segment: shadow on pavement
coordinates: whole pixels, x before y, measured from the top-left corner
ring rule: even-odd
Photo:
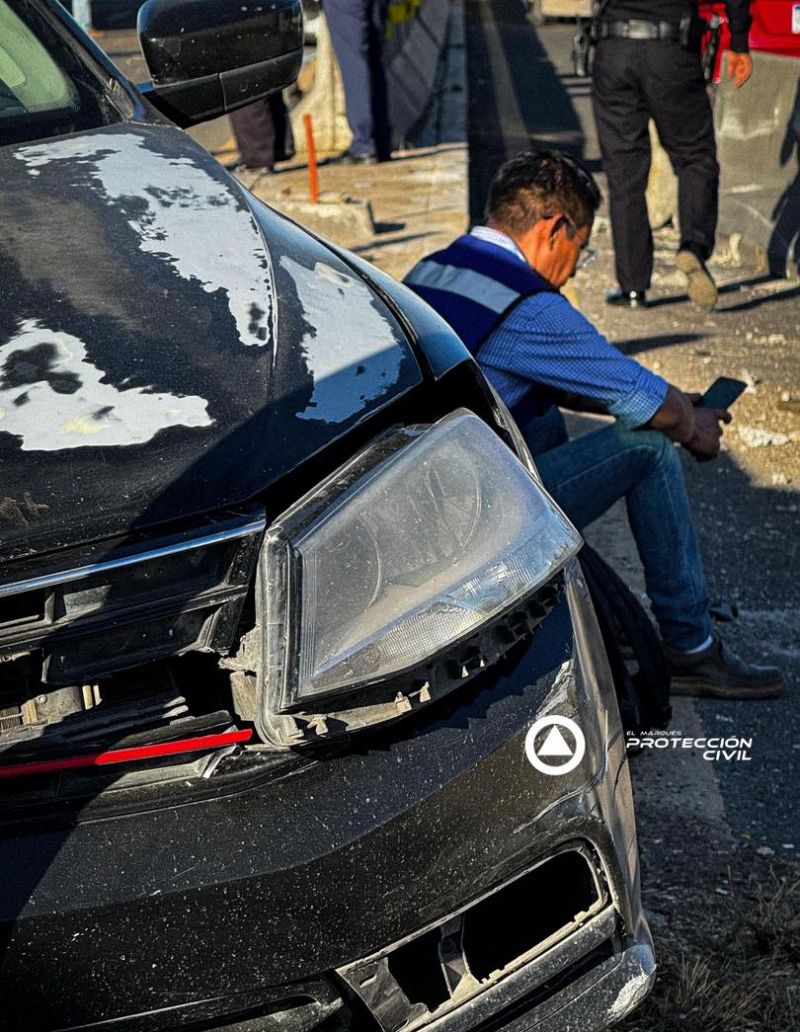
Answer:
[[[579,159],[583,157],[584,139],[580,121],[564,82],[552,63],[527,15],[526,5],[520,0],[467,0],[466,32],[470,63],[468,115],[470,199],[469,204],[471,221],[480,221],[491,180],[497,168],[503,161],[526,148],[558,148]]]
[[[771,215],[775,221],[767,250],[770,270],[777,276],[785,276],[790,263],[797,272],[800,261],[800,170],[778,201]],[[786,130],[779,157],[781,166],[786,166],[796,152],[800,159],[800,86],[799,84],[792,112]]]
[[[722,312],[741,312],[755,309],[767,303],[782,302],[788,300],[797,299],[800,295],[800,287],[794,287],[779,292],[767,294],[757,297],[735,304],[718,308]]]
[[[408,234],[398,237],[394,236],[389,239],[372,241],[365,244],[353,246],[349,249],[354,253],[359,254],[366,254],[382,248],[412,242],[416,240],[425,239],[435,234],[428,232],[419,233]],[[383,224],[379,223],[376,227],[376,232],[392,232],[385,227],[394,225],[389,223]]]
[[[764,295],[731,305],[717,305],[715,310],[719,312],[731,312],[748,310],[769,302],[793,298],[800,294],[800,288],[793,288]],[[718,285],[718,292],[721,297],[738,292],[743,289],[777,283],[786,283],[785,277],[768,274],[752,276],[742,280]],[[682,304],[688,302],[688,294],[682,293],[659,297],[649,298],[647,308],[659,308],[674,304]]]
[[[639,338],[631,338],[613,341],[616,348],[628,355],[635,355],[665,347],[696,342],[704,339],[709,335],[701,333],[675,333],[677,334],[651,335]]]

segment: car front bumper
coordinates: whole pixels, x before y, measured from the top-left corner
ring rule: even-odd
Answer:
[[[401,1028],[460,1032],[480,1028],[564,1032],[605,1028],[637,1004],[652,983],[654,965],[650,935],[640,905],[636,839],[625,747],[599,633],[578,563],[569,564],[565,599],[550,613],[531,640],[454,696],[423,724],[399,724],[342,755],[292,768],[287,774],[209,799],[108,818],[92,813],[69,828],[30,829],[0,838],[0,869],[10,873],[0,889],[0,983],[4,988],[1,1027],[26,1031],[107,1027],[124,1032],[194,1029],[259,1029],[306,1029],[322,1022],[364,1028],[367,1010],[386,1032]],[[386,1010],[355,976],[430,930],[449,931],[463,914],[567,849],[585,857],[597,887],[596,901],[543,941],[530,943],[504,968],[448,982],[447,998],[426,1006],[403,995],[408,972],[384,985],[397,1007]],[[550,713],[578,722],[587,740],[582,762],[565,776],[544,776],[525,758],[525,734],[536,719]],[[553,884],[553,893],[569,893],[570,885]]]

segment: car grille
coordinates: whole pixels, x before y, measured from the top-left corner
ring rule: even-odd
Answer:
[[[194,652],[225,654],[234,642],[252,578],[265,524],[264,513],[248,513],[222,519],[179,534],[58,554],[58,565],[26,564],[23,577],[9,569],[0,581],[0,755],[26,756],[29,747],[52,752],[54,748],[117,740],[147,727],[157,729],[191,717],[194,711],[170,664],[175,657]],[[223,718],[218,698],[199,708],[204,716],[216,711],[215,728],[232,722]]]
[[[264,517],[233,520],[197,532],[126,548],[110,548],[104,556],[88,557],[72,566],[70,554],[60,557],[59,569],[0,582],[0,656],[40,648],[43,656],[42,680],[49,684],[69,684],[78,677],[95,676],[132,666],[161,654],[175,654],[197,646],[220,650],[230,643],[250,580],[265,521]]]

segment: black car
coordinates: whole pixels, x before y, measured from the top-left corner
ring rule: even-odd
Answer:
[[[637,850],[625,750],[611,680],[577,555],[581,539],[547,496],[513,422],[453,333],[414,295],[371,267],[313,237],[252,197],[180,129],[287,84],[297,72],[303,39],[299,0],[254,5],[205,0],[151,0],[140,13],[139,32],[154,82],[142,90],[130,85],[54,0],[0,0],[0,1028],[17,1030],[368,1032],[600,1029],[627,1013],[646,994],[655,973],[651,942],[639,899]]]

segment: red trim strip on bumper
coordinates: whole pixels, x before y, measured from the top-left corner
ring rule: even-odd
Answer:
[[[253,734],[252,729],[242,729],[215,734],[123,749],[114,749],[94,754],[90,754],[47,760],[37,760],[7,765],[0,765],[0,778],[6,778],[57,772],[72,769],[137,761],[189,752],[200,751],[225,747],[237,743],[249,741]]]

